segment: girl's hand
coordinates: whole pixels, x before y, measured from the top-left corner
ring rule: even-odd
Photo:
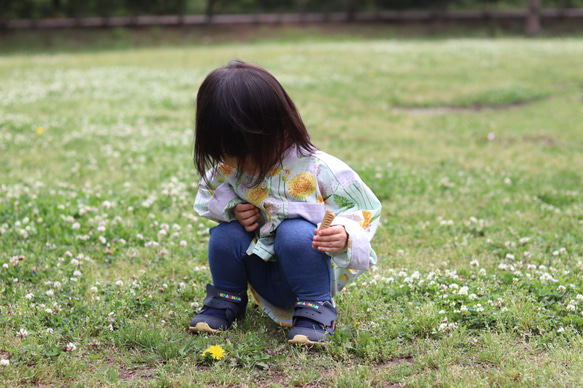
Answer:
[[[313,246],[319,250],[324,252],[337,253],[343,251],[346,247],[348,239],[348,235],[345,229],[342,225],[335,225],[328,228],[322,230],[318,229],[315,229],[315,235],[313,238]]]
[[[258,223],[256,222],[260,215],[258,208],[252,204],[248,203],[244,203],[236,205],[233,211],[235,217],[240,224],[246,228],[244,229],[248,232],[254,231],[258,227]]]

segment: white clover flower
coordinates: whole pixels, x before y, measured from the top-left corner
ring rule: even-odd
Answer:
[[[460,307],[460,311],[463,313],[469,312],[468,311],[468,310],[467,306],[463,305]]]
[[[179,244],[181,247],[187,247],[187,242],[185,240],[181,240]]]
[[[568,304],[566,307],[566,310],[569,311],[574,311],[576,310],[576,306],[572,304]]]
[[[76,345],[71,342],[68,343],[68,344],[63,347],[63,351],[64,350],[68,352],[72,352],[76,350]]]
[[[468,297],[470,300],[474,300],[477,299],[477,295],[473,293],[468,296]]]
[[[8,267],[9,269],[9,265],[6,263],[4,263],[3,266],[3,268],[7,269]]]
[[[577,301],[583,301],[583,295],[579,294],[577,294],[576,297]]]
[[[70,263],[71,265],[75,266],[79,265],[80,261],[74,258],[73,258]]]
[[[55,331],[51,328],[47,328],[46,331],[47,334],[53,334],[54,332]]]
[[[71,225],[71,229],[75,230],[79,230],[81,226],[80,227],[80,223],[76,222]]]
[[[48,290],[44,293],[48,296],[52,296],[54,295],[54,291],[52,290]]]
[[[53,310],[49,308],[46,308],[45,311],[46,313],[51,314],[53,313]]]
[[[563,333],[565,331],[564,327],[559,327],[561,328],[557,329],[557,333]]]
[[[137,235],[136,233],[136,238],[139,238],[137,239],[143,240],[144,238],[142,234],[138,233]]]
[[[506,259],[513,260],[515,259],[515,256],[512,254],[508,253],[506,256]]]
[[[479,263],[478,260],[473,260],[471,261],[470,262],[470,266],[473,267],[479,267]]]
[[[522,237],[524,238],[520,238],[519,243],[521,244],[525,244],[530,241],[530,237]]]
[[[98,288],[94,286],[90,287],[89,291],[93,293],[97,293],[98,292]]]
[[[441,314],[445,314],[447,312],[445,310],[441,310],[437,313]]]
[[[62,285],[59,281],[55,281],[53,284],[54,287],[58,289],[60,289]]]
[[[459,285],[455,283],[451,283],[453,284],[449,285],[449,288],[452,289],[459,289]]]
[[[73,273],[73,276],[77,277],[81,277],[82,275],[82,274],[79,270],[75,270]]]
[[[104,246],[107,242],[107,239],[105,237],[101,236],[99,236],[99,240]]]
[[[34,296],[34,294],[30,293],[29,293],[25,295],[25,298],[28,300],[33,300]]]
[[[557,282],[557,280],[552,277],[549,273],[543,273],[540,277],[539,279],[544,282],[552,281],[553,282]]]
[[[17,332],[18,337],[23,338],[27,336],[28,334],[27,330],[26,330],[23,328],[21,328],[18,333]]]
[[[121,280],[117,280],[115,284],[120,287],[124,286],[123,285],[123,282]]]
[[[7,359],[1,359],[0,362],[0,366],[8,366],[10,365],[10,361]]]
[[[458,295],[468,295],[468,290],[470,289],[466,286],[462,287],[461,287],[458,292]]]
[[[566,291],[566,287],[562,285],[560,285],[557,289],[557,291],[561,292],[565,292]]]

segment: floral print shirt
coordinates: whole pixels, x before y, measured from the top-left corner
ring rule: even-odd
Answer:
[[[307,155],[300,155],[296,147],[292,147],[285,152],[282,165],[271,170],[265,179],[258,185],[252,186],[253,177],[243,172],[238,174],[237,170],[225,164],[220,164],[209,171],[207,176],[209,184],[201,180],[194,206],[195,211],[201,216],[221,222],[228,222],[237,220],[231,210],[239,203],[250,203],[256,206],[260,212],[259,226],[256,230],[256,237],[248,248],[247,253],[257,255],[266,260],[276,259],[274,250],[275,230],[282,221],[291,218],[303,218],[317,225],[322,219],[327,209],[331,210],[336,217],[332,225],[344,225],[349,238],[346,251],[331,254],[333,275],[332,282],[332,295],[336,294],[363,271],[377,263],[377,257],[370,243],[379,223],[381,203],[356,173],[347,164],[336,158],[319,150]],[[272,316],[275,320],[287,325],[286,321]]]

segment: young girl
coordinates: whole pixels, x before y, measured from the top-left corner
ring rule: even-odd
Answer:
[[[204,306],[189,325],[192,332],[217,333],[231,328],[233,321],[243,316],[246,310],[248,285],[255,299],[276,322],[290,327],[288,343],[311,344],[328,341],[334,332],[337,311],[332,297],[363,271],[376,263],[376,255],[369,245],[379,223],[381,204],[356,173],[341,161],[317,149],[312,143],[295,105],[278,81],[263,68],[235,60],[209,74],[198,91],[197,101],[194,160],[197,169],[202,177],[193,208],[202,216],[219,222],[210,232],[208,258],[213,284],[207,284]],[[328,208],[336,215],[332,227],[320,230],[316,228]]]

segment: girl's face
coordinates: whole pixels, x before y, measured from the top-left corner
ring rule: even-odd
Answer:
[[[223,161],[228,165],[233,168],[241,170],[250,175],[255,175],[259,170],[257,165],[253,157],[247,156],[243,162],[239,164],[239,159],[237,158],[226,155],[223,155]]]

